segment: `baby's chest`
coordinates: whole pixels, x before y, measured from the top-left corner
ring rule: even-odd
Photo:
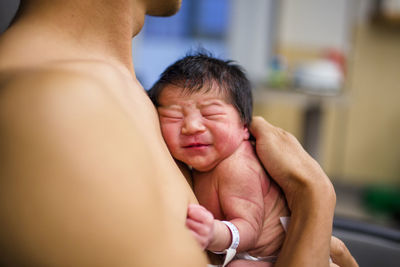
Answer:
[[[216,219],[220,219],[220,220],[224,219],[220,204],[220,197],[217,190],[215,183],[211,177],[207,177],[204,175],[194,175],[194,191],[197,198],[200,204],[210,211]]]

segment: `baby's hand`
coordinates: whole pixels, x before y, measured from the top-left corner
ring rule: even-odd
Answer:
[[[188,209],[186,222],[186,226],[190,229],[193,234],[195,238],[199,243],[202,248],[204,249],[208,246],[211,241],[213,237],[214,231],[214,218],[212,214],[206,209],[203,206],[195,204],[189,204]]]

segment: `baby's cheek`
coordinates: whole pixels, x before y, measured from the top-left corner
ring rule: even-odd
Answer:
[[[170,125],[161,125],[161,130],[164,140],[165,141],[167,145],[169,150],[175,150],[176,148],[177,140],[178,142],[176,135],[176,130],[173,129],[175,128],[168,126]]]
[[[173,135],[172,128],[166,125],[161,124],[161,132],[165,142],[169,146],[167,147],[172,146],[173,140]]]
[[[228,154],[228,155],[232,153],[237,149],[240,144],[241,140],[239,139],[237,135],[231,134],[227,134],[229,135],[221,136],[221,137],[218,143],[220,144],[220,152],[224,154]]]

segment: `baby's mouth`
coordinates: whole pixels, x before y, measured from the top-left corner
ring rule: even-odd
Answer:
[[[190,144],[186,146],[183,147],[185,148],[200,148],[209,146],[208,144],[194,143],[192,144]]]

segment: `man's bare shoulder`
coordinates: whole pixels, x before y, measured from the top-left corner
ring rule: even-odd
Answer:
[[[105,85],[100,81],[95,79],[89,75],[75,71],[49,68],[37,68],[35,69],[26,69],[9,71],[0,73],[0,89],[2,93],[0,97],[3,99],[6,97],[36,96],[38,98],[48,94],[72,93],[83,94],[89,89],[98,89]]]
[[[133,149],[127,151],[126,147],[136,147],[142,138],[139,130],[139,126],[134,123],[110,93],[102,81],[97,80],[88,75],[62,70],[42,69],[12,72],[7,75],[2,74],[0,85],[0,126],[2,130],[0,138],[7,140],[7,144],[26,143],[32,145],[32,153],[45,153],[41,148],[52,148],[48,155],[59,155],[74,158],[76,152],[82,149],[96,153],[105,153],[104,148],[100,145],[107,141],[114,144],[113,151],[117,156],[128,153],[130,157],[137,157]],[[22,149],[17,151],[15,147],[9,148],[24,157]]]
[[[135,266],[162,266],[156,262],[168,257],[165,253],[156,259],[150,257],[154,248],[171,247],[182,255],[189,254],[202,262],[201,254],[196,245],[184,228],[186,206],[161,190],[160,176],[161,172],[153,162],[158,162],[149,148],[150,139],[145,137],[138,124],[124,110],[103,81],[89,75],[62,70],[42,69],[0,74],[0,137],[2,166],[0,170],[1,200],[0,217],[5,219],[0,222],[0,229],[7,234],[9,243],[15,244],[22,254],[38,261],[32,265],[56,265],[65,264],[73,266],[104,265],[114,266],[124,264]],[[185,192],[176,194],[183,200],[187,199]],[[177,201],[176,207],[165,204]],[[40,246],[26,246],[26,244],[40,244]],[[175,212],[180,216],[170,216]],[[164,198],[172,200],[167,203]],[[169,176],[175,177],[170,171]],[[188,245],[181,246],[182,242]]]
[[[102,81],[86,74],[72,71],[56,69],[45,69],[21,70],[0,74],[0,115],[12,114],[12,116],[5,117],[12,120],[22,119],[25,115],[38,118],[43,115],[49,119],[51,114],[59,116],[66,115],[66,111],[75,113],[80,112],[84,113],[94,109],[98,109],[105,105],[111,107],[117,107],[113,102],[113,98],[108,94],[106,84]]]

